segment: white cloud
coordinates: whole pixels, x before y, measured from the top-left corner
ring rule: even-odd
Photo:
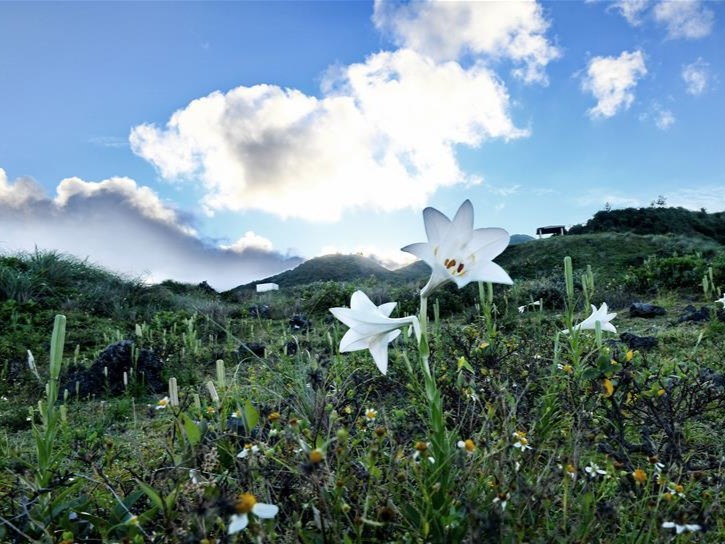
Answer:
[[[4,169],[0,168],[0,207],[7,206],[11,206],[17,208],[28,205],[45,197],[42,188],[33,180],[29,178],[20,178],[12,183],[8,181],[7,175]]]
[[[509,59],[517,65],[512,74],[528,83],[534,82],[547,83],[545,69],[548,63],[560,56],[560,51],[546,39],[545,34],[549,26],[541,6],[535,2],[444,2],[430,1],[399,3],[376,0],[373,21],[378,28],[389,32],[400,46],[415,50],[439,61],[456,60],[467,54],[498,59]]]
[[[243,236],[233,243],[229,245],[225,245],[219,246],[223,249],[229,249],[234,251],[241,252],[249,248],[260,249],[266,251],[273,251],[273,245],[270,240],[251,231],[247,231]]]
[[[665,193],[668,206],[677,206],[693,210],[698,210],[705,208],[709,213],[725,211],[725,187],[721,186],[705,185],[706,186],[693,187]]]
[[[111,195],[128,203],[140,213],[146,217],[166,224],[187,234],[196,235],[196,231],[188,225],[182,224],[175,210],[163,204],[156,193],[148,187],[143,186],[139,187],[134,180],[127,177],[114,177],[98,182],[88,182],[76,177],[62,179],[56,189],[57,195],[53,202],[60,207],[64,207],[73,197],[82,197],[87,199],[94,196]]]
[[[606,9],[610,10],[613,9],[619,12],[632,26],[638,26],[641,22],[641,17],[649,4],[649,0],[616,0]]]
[[[505,87],[491,70],[479,62],[465,68],[455,62],[436,62],[413,51],[406,49],[372,55],[366,61],[329,72],[323,83],[324,96],[319,98],[270,85],[240,86],[226,93],[216,92],[191,102],[188,106],[174,113],[164,129],[147,123],[133,128],[130,138],[133,151],[153,163],[165,179],[201,180],[207,192],[202,204],[210,211],[256,209],[281,216],[301,218],[311,221],[336,221],[347,208],[366,208],[383,211],[422,207],[437,188],[470,181],[459,167],[455,154],[455,145],[477,146],[489,138],[511,139],[529,135],[514,125],[509,115],[509,98]]]
[[[640,78],[647,73],[643,52],[638,50],[634,52],[624,52],[618,57],[595,57],[589,63],[586,74],[582,81],[582,89],[591,92],[597,100],[597,105],[587,111],[591,118],[611,117],[623,109],[628,109],[634,101],[634,94],[633,90]]]
[[[681,75],[686,84],[686,89],[688,93],[695,96],[703,93],[707,88],[710,80],[709,67],[709,63],[705,62],[702,58],[698,58],[695,62],[684,66]]]
[[[180,213],[164,205],[152,190],[138,185],[130,178],[115,178],[92,183],[78,178],[67,178],[58,185],[56,198],[48,198],[34,181],[26,178],[9,182],[4,171],[0,168],[0,251],[7,252],[42,250],[54,250],[84,258],[116,272],[153,281],[169,279],[196,284],[204,280],[217,289],[227,289],[275,274],[299,264],[300,258],[280,254],[259,245],[249,244],[245,248],[224,249],[205,242],[194,235],[194,230]],[[260,235],[253,235],[254,241],[264,240]]]
[[[655,106],[655,123],[657,127],[661,130],[667,130],[675,123],[675,119],[674,115],[671,111],[660,106]]]
[[[489,183],[486,185],[486,189],[491,193],[498,196],[503,197],[507,197],[519,193],[521,186],[517,184],[509,186],[496,186]]]
[[[674,39],[682,38],[687,39],[698,39],[708,36],[711,32],[714,22],[714,13],[699,0],[678,0],[674,1],[664,0],[656,5],[653,12],[656,21],[666,25],[669,38]]]
[[[597,189],[588,192],[575,198],[575,203],[580,206],[585,207],[595,206],[594,205],[603,207],[607,204],[615,208],[638,207],[643,205],[639,199],[631,196],[624,196],[604,190]]]
[[[658,101],[653,101],[647,111],[640,113],[639,120],[645,122],[652,120],[657,128],[661,130],[667,130],[677,121],[672,111],[664,107]]]

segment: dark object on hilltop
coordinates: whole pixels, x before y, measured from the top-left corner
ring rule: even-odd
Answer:
[[[239,355],[243,358],[249,356],[250,351],[258,357],[262,358],[266,358],[266,348],[265,344],[253,342],[254,343],[242,343],[237,351]]]
[[[638,336],[632,333],[626,332],[621,334],[620,333],[620,338],[630,349],[647,351],[654,348],[658,345],[658,339],[653,336]]]
[[[296,314],[289,320],[289,324],[294,331],[305,331],[311,329],[311,323],[307,317],[301,314]]]
[[[255,304],[248,307],[249,316],[253,318],[270,319],[271,317],[271,309],[268,305],[264,304]]]
[[[683,309],[685,313],[677,320],[677,323],[690,322],[699,322],[708,321],[710,318],[710,313],[708,307],[702,306],[699,311],[693,305],[689,305]]]
[[[646,303],[633,303],[630,307],[630,316],[635,317],[652,318],[658,316],[666,315],[666,309],[660,306],[655,305]]]
[[[554,235],[565,235],[567,231],[563,225],[557,225],[553,226],[549,226],[541,227],[537,228],[536,234],[540,237],[543,235],[551,234]]]
[[[66,388],[71,396],[77,395],[81,398],[107,393],[113,396],[123,395],[126,387],[122,378],[125,371],[129,384],[143,382],[150,392],[159,393],[165,389],[165,384],[162,378],[163,362],[154,352],[144,348],[138,352],[138,356],[135,366],[133,362],[133,340],[123,340],[107,347],[87,370],[78,366],[71,367],[62,383],[61,396]]]

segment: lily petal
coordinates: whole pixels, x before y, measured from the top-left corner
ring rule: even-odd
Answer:
[[[490,261],[477,261],[477,265],[471,270],[465,282],[476,281],[488,282],[512,285],[513,281],[503,268],[494,262]]]
[[[248,523],[248,514],[234,514],[228,527],[228,534],[230,535],[241,531],[247,527]]]
[[[467,250],[471,253],[476,254],[476,258],[486,258],[490,260],[502,253],[510,243],[510,235],[505,229],[492,227],[490,228],[481,228],[474,230],[471,238],[468,244]]]
[[[378,308],[381,313],[387,317],[389,317],[394,309],[397,305],[397,302],[391,302],[380,305]]]
[[[274,518],[277,514],[279,510],[278,506],[270,504],[262,503],[256,503],[252,509],[253,513],[260,518],[265,519],[269,519]]]
[[[386,334],[381,335],[372,341],[369,346],[371,354],[378,368],[384,376],[387,372],[388,362],[388,344],[394,340],[400,334],[401,330],[397,329],[396,330]]]
[[[351,295],[350,309],[357,312],[361,311],[374,313],[377,312],[378,308],[367,296],[363,291],[357,290]]]
[[[419,242],[421,243],[414,243],[401,248],[401,251],[407,252],[419,258],[425,262],[432,267],[435,260],[435,257],[431,245],[428,243]]]
[[[438,210],[432,207],[428,207],[423,210],[424,221],[426,233],[428,237],[429,243],[433,246],[440,245],[444,240],[451,226],[451,221],[442,213]]]
[[[452,229],[462,232],[469,231],[473,231],[473,225],[474,213],[471,201],[467,198],[461,205],[456,213],[452,222]]]

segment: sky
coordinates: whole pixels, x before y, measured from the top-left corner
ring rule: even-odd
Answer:
[[[54,249],[152,283],[168,279],[192,283],[205,281],[220,290],[268,277],[316,256],[335,252],[367,254],[391,269],[413,261],[399,247],[426,240],[421,211],[431,205],[451,217],[466,198],[473,201],[476,227],[503,227],[513,234],[535,234],[537,226],[582,224],[600,209],[648,206],[662,195],[668,205],[712,212],[725,210],[725,99],[725,2],[631,0],[627,1],[543,2],[0,2],[0,254]]]

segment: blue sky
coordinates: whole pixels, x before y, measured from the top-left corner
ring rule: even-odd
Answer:
[[[425,238],[420,210],[430,204],[451,216],[466,197],[474,203],[477,227],[500,226],[512,233],[534,234],[537,225],[582,223],[608,202],[612,207],[645,206],[662,194],[670,204],[717,212],[725,209],[723,65],[725,7],[722,2],[635,0],[626,2],[484,3],[251,2],[197,3],[0,3],[0,252],[52,247],[151,281],[170,278],[193,282],[204,280],[221,289],[270,275],[325,252],[363,252],[391,266],[407,262],[397,248]]]

